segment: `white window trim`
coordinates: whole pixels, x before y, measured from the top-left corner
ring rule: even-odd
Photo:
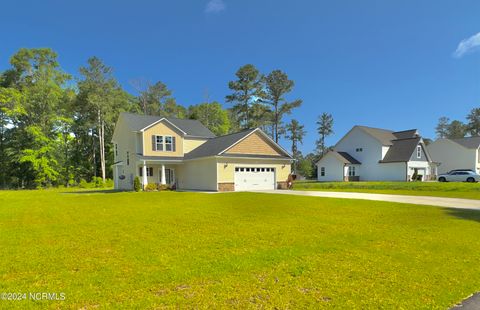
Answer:
[[[163,136],[163,140],[164,146],[163,148],[165,152],[173,152],[173,136],[169,135],[165,135],[167,136]],[[167,137],[168,139],[169,137],[171,142],[167,144],[166,139],[167,141]],[[167,150],[167,145],[170,145],[170,150]]]
[[[155,150],[153,151],[170,152],[174,152],[174,147],[173,149],[174,142],[173,144],[174,136],[170,135],[155,135]],[[168,143],[166,142],[167,138],[170,138],[170,140],[172,142]],[[161,142],[158,142],[158,137],[161,137]],[[171,146],[170,147],[170,150],[167,150],[167,145]],[[161,147],[161,149],[158,148]]]
[[[321,167],[320,170],[320,176],[326,176],[326,168],[325,167]]]

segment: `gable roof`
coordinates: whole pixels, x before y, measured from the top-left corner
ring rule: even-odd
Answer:
[[[185,159],[191,159],[203,157],[216,156],[235,156],[233,155],[223,155],[223,152],[247,137],[251,134],[257,131],[264,134],[260,129],[256,128],[254,129],[250,129],[239,132],[217,137],[210,139],[201,145],[185,155]],[[275,157],[280,158],[291,158],[290,154],[284,150],[277,144],[273,142],[276,146],[282,150],[287,156],[284,157],[280,156],[269,156],[269,158]],[[241,154],[239,155],[235,155],[236,157],[247,156],[262,157],[262,155],[255,155]]]
[[[165,120],[181,131],[187,136],[197,137],[212,138],[216,136],[206,127],[202,123],[197,120],[187,119],[181,119],[169,117],[162,117],[158,116],[144,115],[122,112],[121,115],[124,119],[126,123],[132,131],[141,131],[163,120]]]
[[[332,151],[338,154],[343,160],[344,163],[353,164],[361,164],[361,162],[360,162],[348,153],[346,152],[342,152]]]
[[[413,129],[401,131],[397,131],[395,132],[391,130],[384,129],[365,126],[359,126],[355,126],[356,127],[361,129],[382,143],[382,145],[389,146],[393,145],[393,140],[400,139],[405,139],[414,138],[419,136],[417,129]]]
[[[396,139],[395,134],[394,136],[393,131],[379,128],[368,127],[366,126],[360,126],[358,125],[353,128],[357,127],[361,129],[370,135],[378,140],[383,144],[381,145],[392,145],[392,140]]]
[[[392,146],[388,150],[384,157],[380,162],[382,163],[399,162],[407,162],[410,160],[411,156],[415,150],[415,149],[421,140],[421,138],[419,137],[414,138],[394,140]]]
[[[459,144],[469,149],[476,149],[480,147],[480,137],[476,136],[477,137],[468,137],[456,139],[450,139],[450,140]]]

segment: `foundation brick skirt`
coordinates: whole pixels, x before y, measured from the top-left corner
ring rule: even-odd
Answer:
[[[223,192],[230,191],[234,191],[234,183],[218,183],[218,191]]]

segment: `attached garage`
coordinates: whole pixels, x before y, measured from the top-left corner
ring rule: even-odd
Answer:
[[[234,190],[237,191],[262,190],[271,190],[275,189],[275,169],[268,167],[236,167],[234,174]]]

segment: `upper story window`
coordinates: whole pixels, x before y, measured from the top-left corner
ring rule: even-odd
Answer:
[[[171,136],[165,136],[165,151],[172,151],[173,149],[173,137]]]
[[[417,147],[417,158],[421,158],[421,154],[422,156],[421,151],[421,147],[419,144]]]
[[[130,161],[129,158],[129,153],[127,150],[126,155],[126,162],[128,166]]]
[[[118,145],[116,142],[114,145],[115,153],[115,157],[118,157]]]
[[[356,152],[363,152],[363,148],[356,148]]]
[[[152,146],[154,151],[157,151],[176,152],[175,137],[171,136],[169,136],[153,135],[153,144]]]
[[[155,136],[155,143],[154,147],[155,146],[154,150],[158,151],[162,151],[164,150],[163,145],[163,140],[164,142],[163,136]]]

